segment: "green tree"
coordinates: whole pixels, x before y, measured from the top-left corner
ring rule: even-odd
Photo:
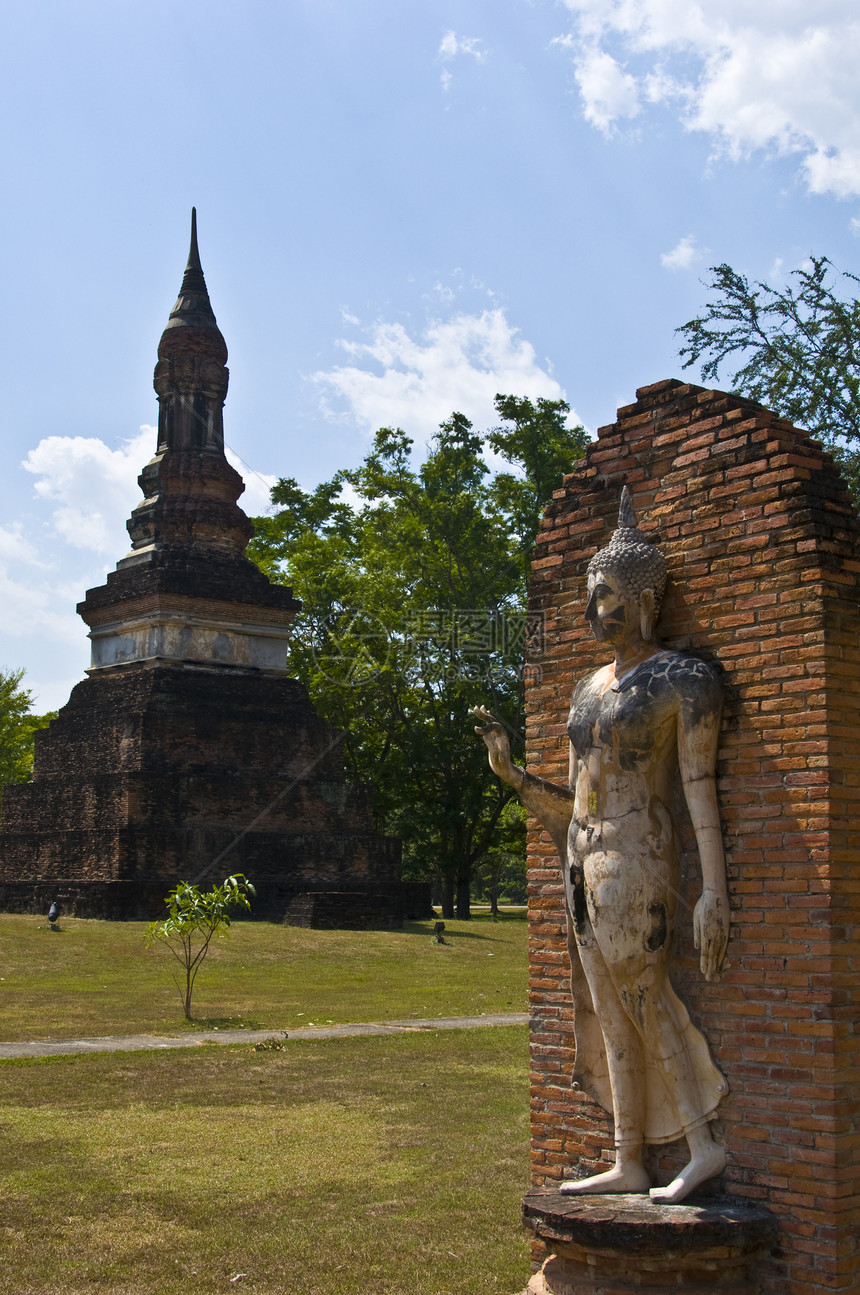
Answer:
[[[566,421],[571,409],[566,401],[538,398],[537,402],[508,395],[496,395],[495,408],[506,424],[495,428],[488,434],[487,441],[491,448],[518,470],[513,473],[497,473],[492,483],[492,492],[501,512],[509,519],[521,557],[524,572],[527,579],[532,550],[544,508],[575,461],[584,455],[589,438],[581,426],[568,427]]]
[[[278,513],[258,520],[250,552],[271,577],[291,584],[304,603],[290,651],[289,669],[305,682],[325,719],[345,731],[344,750],[349,776],[376,784],[378,821],[404,841],[405,875],[437,877],[442,890],[444,916],[460,916],[468,918],[471,878],[491,847],[511,791],[492,776],[480,745],[475,743],[468,714],[471,705],[488,700],[521,743],[524,651],[526,642],[524,553],[530,549],[543,504],[582,450],[583,432],[564,428],[564,402],[526,402],[499,395],[496,408],[511,425],[482,437],[460,412],[442,424],[422,465],[413,467],[413,441],[400,429],[380,429],[363,463],[306,493],[291,479],[279,481],[271,494]],[[488,446],[505,455],[517,472],[492,477],[483,455]],[[357,502],[348,507],[341,494],[347,485]],[[543,436],[532,426],[528,412],[541,421]]]
[[[825,257],[812,257],[807,265],[791,273],[789,285],[780,290],[758,281],[750,281],[726,263],[711,268],[712,279],[705,285],[711,295],[703,314],[676,329],[686,340],[679,353],[686,368],[700,361],[703,380],[716,379],[724,365],[733,389],[769,407],[818,438],[836,454],[856,502],[860,507],[860,299],[839,296],[832,282],[830,261]],[[852,288],[860,279],[846,272],[841,276]]]
[[[21,685],[26,671],[22,668],[17,670],[5,669],[0,670],[0,786],[26,782],[32,777],[35,733],[48,725],[55,716],[56,711],[38,715],[31,713],[32,693]]]
[[[526,854],[526,813],[518,798],[513,798],[504,806],[493,841],[481,862],[477,878],[476,894],[489,900],[493,917],[497,917],[499,900],[503,896],[513,903],[524,903],[527,897]]]
[[[241,873],[230,876],[206,893],[193,884],[181,881],[166,897],[168,918],[150,923],[144,939],[147,948],[157,941],[163,942],[182,968],[183,981],[177,983],[183,1003],[185,1018],[190,1022],[193,990],[200,967],[207,956],[213,938],[226,933],[231,923],[231,909],[250,909],[250,897],[255,894],[254,888]]]

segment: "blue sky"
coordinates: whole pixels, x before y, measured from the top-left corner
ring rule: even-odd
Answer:
[[[139,497],[136,475],[154,449],[155,400],[151,384],[157,342],[182,278],[192,203],[198,210],[201,256],[216,314],[230,350],[231,384],[225,414],[226,440],[244,462],[247,512],[264,508],[267,479],[292,474],[308,487],[361,458],[377,425],[401,424],[422,447],[440,420],[458,408],[480,426],[493,425],[492,394],[565,396],[587,428],[610,422],[639,386],[681,373],[674,329],[700,310],[708,266],[725,261],[755,278],[781,281],[812,252],[856,272],[860,247],[860,21],[849,0],[498,0],[245,0],[76,0],[74,5],[33,0],[6,6],[0,68],[3,121],[2,472],[0,476],[0,576],[4,601],[0,666],[24,666],[40,707],[60,706],[88,663],[88,642],[73,606],[128,549],[123,522]]]

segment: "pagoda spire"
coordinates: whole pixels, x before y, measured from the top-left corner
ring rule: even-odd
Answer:
[[[200,260],[197,236],[196,208],[192,208],[190,245],[188,258],[178,298],[170,314],[167,329],[187,326],[217,329],[216,319],[210,301]]]
[[[223,405],[228,388],[227,348],[212,309],[200,261],[197,237],[196,209],[192,208],[191,240],[188,259],[179,294],[159,344],[153,383],[159,399],[158,453],[171,450],[192,450],[223,454]]]
[[[202,281],[202,268],[200,262],[197,235],[196,207],[192,207],[191,216],[191,237],[188,261],[186,266],[185,277],[183,283],[183,287],[189,275],[195,271],[199,271]]]
[[[284,671],[286,634],[298,605],[287,587],[273,585],[244,553],[254,527],[237,502],[244,488],[242,478],[224,455],[222,409],[228,386],[227,349],[210,304],[198,249],[196,211],[192,211],[190,248],[178,298],[160,340],[153,382],[159,402],[157,451],[137,477],[143,496],[126,524],[133,545],[101,587],[89,590],[78,610],[90,628],[93,641],[93,672],[146,660],[191,664],[193,669],[245,668]]]
[[[156,456],[145,466],[138,479],[145,497],[127,523],[133,550],[123,562],[149,561],[166,546],[187,553],[193,549],[200,558],[205,551],[241,555],[254,528],[236,502],[244,487],[240,476],[229,464],[224,453],[223,406],[228,387],[227,348],[213,313],[201,265],[197,239],[196,209],[192,209],[190,249],[180,291],[159,343],[153,381],[159,404]]]

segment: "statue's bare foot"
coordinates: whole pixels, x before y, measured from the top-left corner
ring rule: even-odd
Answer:
[[[641,1164],[630,1164],[622,1166],[618,1165],[602,1173],[579,1180],[566,1180],[558,1190],[563,1194],[611,1194],[634,1193],[643,1194],[648,1192],[651,1181],[650,1176]]]
[[[650,1199],[656,1203],[678,1203],[683,1200],[697,1187],[722,1173],[726,1165],[726,1154],[723,1148],[709,1140],[707,1147],[697,1152],[686,1167],[668,1186],[650,1188]]]

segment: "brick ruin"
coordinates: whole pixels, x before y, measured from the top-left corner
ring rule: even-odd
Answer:
[[[664,644],[721,663],[727,688],[717,779],[734,915],[727,964],[719,983],[705,983],[692,942],[690,912],[699,892],[698,868],[688,824],[674,981],[730,1085],[715,1130],[729,1152],[723,1192],[771,1210],[779,1226],[776,1254],[758,1263],[750,1289],[786,1295],[855,1290],[860,1262],[860,1033],[857,1028],[860,973],[860,528],[832,459],[804,434],[752,401],[670,380],[643,389],[597,439],[550,504],[538,539],[531,584],[531,610],[546,617],[547,654],[527,693],[529,769],[563,784],[568,774],[567,705],[574,681],[607,660],[607,648],[591,638],[582,616],[587,562],[614,530],[622,485],[629,484],[640,526],[657,540],[669,563],[670,579],[659,629]],[[601,1108],[570,1088],[573,1025],[559,860],[550,839],[532,824],[530,851],[532,1110],[533,1183],[548,1187],[581,1165],[594,1173],[612,1161],[611,1120]],[[652,1148],[652,1169],[664,1183],[684,1161],[682,1146]],[[718,1259],[710,1279],[686,1290],[721,1287]],[[687,818],[678,788],[679,821]]]
[[[245,486],[224,455],[222,409],[228,386],[227,350],[212,310],[197,251],[196,220],[193,214],[191,249],[180,292],[159,345],[154,381],[159,403],[157,452],[138,478],[144,496],[127,523],[133,546],[101,587],[89,591],[77,610],[90,628],[92,666],[49,728],[37,734],[33,782],[4,789],[0,852],[0,906],[8,911],[43,911],[57,898],[67,913],[100,918],[141,918],[159,914],[166,891],[180,878],[210,885],[232,872],[244,872],[257,887],[254,915],[278,921],[293,915],[301,924],[395,925],[416,907],[429,910],[429,896],[400,881],[400,842],[374,833],[372,788],[345,782],[339,736],[318,717],[302,684],[286,676],[286,638],[299,606],[288,587],[272,585],[243,552],[254,528],[236,502]]]

